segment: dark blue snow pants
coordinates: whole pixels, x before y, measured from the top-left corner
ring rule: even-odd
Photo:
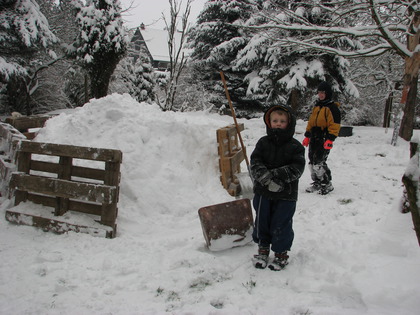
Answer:
[[[296,207],[296,201],[278,200],[270,200],[265,198],[260,195],[256,194],[253,200],[253,205],[256,212],[256,215],[253,232],[253,241],[261,246],[268,247],[271,245],[271,250],[278,253],[290,250],[294,237],[294,232],[292,227],[293,221],[293,217]]]

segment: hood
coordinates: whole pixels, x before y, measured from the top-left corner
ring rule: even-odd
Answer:
[[[325,92],[326,96],[325,100],[330,100],[332,97],[332,89],[331,85],[327,82],[326,81],[322,81],[318,86],[317,91],[321,91]]]
[[[269,108],[265,113],[263,117],[266,127],[267,135],[273,138],[277,142],[283,142],[288,140],[293,137],[295,132],[296,122],[296,118],[292,111],[290,107],[283,105],[276,105]],[[270,122],[269,118],[272,111],[279,109],[286,111],[289,115],[289,123],[287,129],[271,129]]]

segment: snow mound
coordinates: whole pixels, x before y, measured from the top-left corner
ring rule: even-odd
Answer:
[[[217,129],[231,123],[217,115],[201,112],[186,113],[164,112],[155,104],[139,103],[128,95],[113,94],[101,99],[93,99],[84,106],[69,113],[63,113],[49,120],[34,140],[37,141],[122,150],[123,154],[123,162],[121,168],[121,185],[119,208],[119,217],[128,211],[143,212],[174,213],[178,214],[194,211],[205,205],[226,201],[231,199],[218,180],[218,162],[216,133]]]

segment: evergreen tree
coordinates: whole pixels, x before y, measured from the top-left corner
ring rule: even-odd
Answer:
[[[82,105],[85,103],[84,97],[81,98],[83,102],[77,102],[72,93],[76,93],[83,96],[84,94],[83,83],[83,69],[76,64],[75,60],[66,56],[66,48],[73,43],[76,37],[78,29],[75,19],[77,11],[74,4],[74,0],[37,0],[41,11],[47,19],[49,23],[51,31],[60,39],[60,45],[55,45],[54,50],[61,56],[59,62],[52,64],[47,64],[48,66],[37,74],[38,85],[31,97],[33,112],[45,112],[68,107],[74,107]],[[73,70],[82,74],[80,82],[70,82],[69,78],[73,77]],[[69,84],[75,86],[80,85],[80,91],[68,93]]]
[[[207,90],[217,92],[220,96],[217,105],[226,104],[224,96],[223,86],[220,76],[220,71],[223,71],[227,79],[232,101],[236,105],[240,104],[243,105],[247,102],[243,85],[244,72],[232,70],[231,62],[235,59],[238,52],[247,44],[248,40],[247,33],[245,29],[238,27],[244,23],[252,14],[255,9],[255,2],[251,0],[244,0],[240,1],[236,0],[210,0],[206,2],[204,9],[198,16],[196,26],[191,29],[189,36],[189,46],[193,50],[191,56],[194,66],[195,78],[204,82]]]
[[[155,100],[155,96],[153,91],[155,84],[153,78],[153,70],[150,59],[146,54],[141,54],[132,68],[129,79],[131,83],[129,94],[139,102],[144,102],[151,103]]]
[[[41,11],[47,19],[49,23],[51,31],[60,39],[61,44],[71,45],[74,41],[78,33],[78,25],[76,21],[77,7],[81,5],[81,0],[37,0],[40,7]]]
[[[112,75],[118,63],[127,51],[128,42],[123,27],[123,23],[121,15],[121,8],[119,0],[89,0],[84,7],[79,5],[76,19],[80,27],[80,33],[78,34],[73,53],[86,70],[90,78],[90,87],[91,97],[99,98],[107,95],[109,83]]]
[[[302,48],[296,49],[279,44],[279,39],[287,38],[291,41],[295,38],[300,38],[310,33],[303,27],[309,23],[315,23],[326,26],[335,24],[325,5],[330,5],[328,1],[282,1],[266,0],[262,4],[259,14],[247,21],[247,26],[254,26],[254,35],[247,45],[239,52],[234,64],[234,69],[248,72],[246,79],[248,86],[247,93],[255,99],[263,101],[288,103],[293,108],[298,111],[308,112],[307,108],[300,108],[302,104],[308,104],[312,103],[313,90],[322,79],[331,82],[335,91],[344,91],[348,94],[357,95],[357,91],[346,75],[349,63],[342,57],[336,56],[328,52],[316,53],[308,49]],[[279,24],[286,25],[303,25],[299,31],[276,28]],[[332,46],[348,45],[352,41],[348,39],[337,39],[335,43],[331,43]],[[268,24],[272,28],[265,28]]]
[[[4,82],[8,80],[11,75],[15,74],[19,75],[27,73],[28,65],[31,61],[33,56],[41,49],[47,49],[49,45],[57,42],[57,37],[50,31],[48,22],[45,17],[40,11],[38,4],[32,0],[3,0],[0,12],[0,80]]]
[[[0,98],[2,106],[1,111],[6,113],[13,111],[20,111],[26,114],[31,114],[30,102],[30,98],[36,85],[31,85],[31,77],[43,63],[41,59],[51,59],[56,57],[54,52],[48,50],[51,45],[58,41],[56,37],[49,28],[49,24],[45,17],[40,11],[38,4],[32,0],[5,0],[1,2],[0,15]]]

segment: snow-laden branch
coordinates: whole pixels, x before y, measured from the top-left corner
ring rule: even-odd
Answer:
[[[311,25],[307,26],[308,25],[295,24],[293,23],[289,25],[281,24],[267,24],[256,26],[245,26],[246,28],[256,30],[271,30],[276,29],[288,31],[292,31],[309,32],[312,34],[316,34],[320,33],[341,35],[350,36],[354,36],[355,38],[366,37],[381,37],[382,35],[376,26],[370,26],[346,27],[327,27]],[[407,28],[400,26],[394,26],[393,30],[403,31]]]
[[[340,49],[325,45],[321,45],[316,43],[312,43],[307,41],[299,41],[292,38],[287,38],[278,39],[277,44],[284,47],[285,45],[292,46],[295,48],[297,48],[296,51],[309,49],[317,51],[321,53],[327,53],[349,58],[363,56],[372,57],[381,55],[386,52],[390,50],[390,46],[385,43],[380,44],[367,48],[359,49],[352,51],[345,51]]]
[[[278,32],[277,38],[273,37],[273,42],[280,44],[296,47],[301,45],[301,49],[321,50],[347,57],[352,57],[364,55],[369,56],[374,56],[382,54],[387,50],[391,50],[403,57],[412,57],[416,50],[408,49],[406,43],[406,35],[410,36],[408,27],[413,17],[409,12],[418,10],[419,4],[415,1],[365,0],[355,2],[339,0],[326,3],[303,1],[299,3],[299,9],[282,8],[282,14],[268,11],[260,11],[259,16],[265,23],[258,25],[249,24],[242,26],[253,32],[261,33],[268,32]],[[332,43],[336,43],[343,36],[353,40],[363,40],[363,45],[348,45],[352,51],[348,51],[334,47],[330,47]],[[316,23],[307,18],[308,14],[316,17],[316,12],[329,12],[331,18],[322,20],[322,23]],[[294,38],[283,38],[293,33]]]
[[[409,51],[406,46],[402,45],[395,37],[392,33],[390,29],[385,24],[382,20],[378,13],[376,8],[375,1],[373,0],[369,0],[370,8],[370,9],[372,13],[372,17],[376,24],[378,28],[378,29],[382,36],[390,45],[397,53],[403,57],[411,57],[413,53],[413,52]]]

